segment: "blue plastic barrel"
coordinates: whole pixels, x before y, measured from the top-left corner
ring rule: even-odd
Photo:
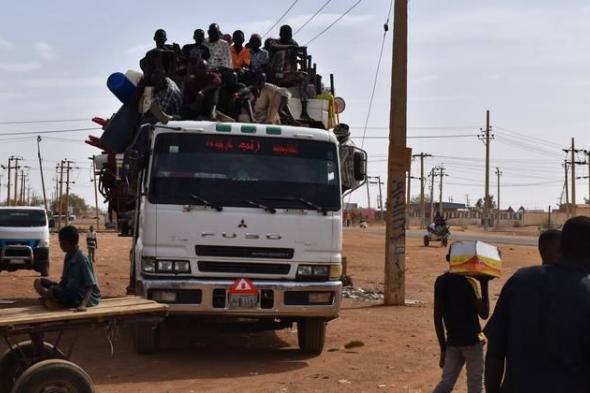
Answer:
[[[127,104],[130,100],[133,94],[136,87],[123,73],[117,72],[110,75],[107,81],[107,87],[123,104]]]

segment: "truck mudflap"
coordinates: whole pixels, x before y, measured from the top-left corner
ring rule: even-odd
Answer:
[[[171,313],[188,313],[208,315],[218,315],[242,317],[263,318],[267,317],[296,319],[312,317],[330,320],[338,317],[341,301],[342,281],[312,282],[256,280],[248,280],[255,287],[255,292],[246,294],[240,297],[238,293],[232,293],[232,287],[236,284],[236,280],[218,279],[192,279],[188,280],[168,279],[155,279],[147,280],[143,279],[138,282],[138,291],[143,297],[167,304]]]

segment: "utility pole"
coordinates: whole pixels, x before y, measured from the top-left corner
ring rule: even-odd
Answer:
[[[383,219],[384,213],[382,191],[382,185],[384,184],[381,180],[381,176],[369,176],[368,175],[367,180],[371,184],[377,184],[379,188],[379,192],[378,196],[377,207],[379,209],[380,213],[380,219]],[[371,182],[370,179],[376,179],[376,181]]]
[[[405,244],[405,174],[409,166],[411,150],[406,147],[407,115],[407,0],[395,0],[394,13],[394,23],[392,59],[392,71],[390,95],[390,115],[387,190],[387,207],[385,260],[384,301],[385,305],[405,305],[405,257],[406,253]]]
[[[40,173],[41,179],[44,204],[45,211],[48,211],[48,207],[47,198],[44,179],[43,168],[42,159],[40,151],[40,148],[41,136],[37,136],[38,159],[39,161]]]
[[[11,184],[11,172],[12,166],[13,156],[12,156],[8,158],[7,177],[8,175],[7,182],[7,189],[6,206],[10,206],[10,202]]]
[[[0,175],[0,205],[1,203],[1,197],[2,185],[2,181],[3,175]]]
[[[549,205],[548,210],[548,223],[547,228],[550,229],[551,229],[551,205]]]
[[[58,223],[57,230],[61,229],[62,219],[62,207],[63,185],[63,178],[64,160],[61,160],[59,166],[59,183],[58,202],[57,200],[58,208]]]
[[[13,160],[15,163],[13,168],[14,168],[15,175],[14,192],[14,203],[17,204],[18,198],[18,171],[21,167],[17,163],[22,160],[22,157],[17,157],[13,156]]]
[[[66,226],[69,225],[69,201],[70,181],[70,177],[71,165],[72,161],[66,160],[66,166],[67,164],[66,171],[66,207],[65,218]]]
[[[500,216],[500,178],[502,174],[502,172],[498,169],[500,168],[496,168],[497,182],[497,203],[496,224],[496,228],[499,224]]]
[[[89,157],[92,161],[92,168],[93,178],[92,180],[94,184],[95,205],[96,225],[96,231],[100,230],[99,229],[99,225],[98,196],[97,188],[96,173],[96,165],[94,160],[94,156],[90,157]]]
[[[439,200],[438,213],[442,216],[444,211],[443,210],[443,176],[447,176],[444,172],[445,168],[441,166],[439,169],[440,182],[439,187]]]
[[[372,177],[368,176],[367,177],[366,185],[367,197],[367,201],[368,213],[366,214],[370,214],[371,207],[370,198],[370,194],[369,179]]]
[[[25,195],[25,174],[24,169],[21,169],[21,179],[19,197],[19,203],[22,207],[25,203],[24,204]]]
[[[484,207],[484,228],[489,230],[490,212],[491,207],[490,204],[489,183],[490,161],[490,140],[493,139],[493,135],[490,135],[491,128],[490,125],[490,111],[486,109],[486,129],[481,131],[484,134],[479,136],[479,139],[483,141],[485,146],[485,184]]]
[[[425,188],[424,165],[424,158],[431,157],[431,155],[421,152],[420,154],[416,154],[411,157],[420,157],[421,170],[420,171],[420,205],[421,223],[421,227],[426,227],[425,205],[425,201],[424,194]]]
[[[571,148],[562,150],[567,153],[571,153],[571,160],[569,163],[566,159],[566,165],[568,162],[571,166],[571,215],[575,217],[577,208],[576,203],[576,181],[575,168],[577,164],[584,165],[587,163],[584,161],[576,161],[576,153],[585,153],[586,151],[582,149],[575,149],[575,138],[571,138]]]
[[[570,217],[569,195],[568,172],[568,163],[567,159],[565,160],[564,161],[564,166],[565,172],[564,170],[565,178],[565,193],[566,213],[566,219],[569,219]]]
[[[433,221],[434,213],[434,201],[433,203],[434,197],[434,181],[436,174],[436,167],[432,167],[430,175],[431,179],[430,196],[430,219],[431,223]]]
[[[411,178],[412,180],[411,171],[411,160],[410,160],[407,172],[407,179],[406,192],[407,190],[406,199],[406,217],[405,228],[408,229],[410,228],[410,211],[411,189]]]

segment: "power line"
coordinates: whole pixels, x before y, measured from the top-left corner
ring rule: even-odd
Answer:
[[[334,21],[319,33],[311,39],[304,45],[307,46],[326,32],[343,18],[351,11],[363,1],[359,0],[354,4],[347,10]]]
[[[90,121],[90,118],[80,118],[78,119],[73,119],[51,120],[30,120],[8,121],[2,121],[1,120],[0,125],[6,125],[27,124],[32,124],[55,123],[75,122],[86,121]]]
[[[68,129],[48,130],[28,131],[22,132],[18,132],[0,133],[0,136],[6,136],[27,135],[36,135],[45,134],[58,133],[75,132],[84,131],[99,130],[103,129],[99,127],[90,127],[88,128],[80,128]]]
[[[433,135],[411,136],[407,136],[407,139],[436,139],[457,138],[463,138],[468,137],[472,138],[478,136],[474,134],[455,134],[453,135]],[[362,135],[364,136],[352,136],[351,139],[389,139],[389,136],[368,136]]]
[[[271,27],[264,33],[262,37],[264,37],[270,33],[283,19],[291,10],[298,2],[300,0],[294,0],[294,1],[287,9]]]
[[[365,122],[363,131],[363,135],[361,144],[361,148],[364,147],[364,141],[365,143],[368,121],[369,121],[375,94],[381,64],[384,50],[384,45],[386,40],[386,36],[389,29],[389,25],[390,15],[392,10],[393,0],[390,3],[386,22],[383,26],[384,31],[383,32],[382,40],[376,69],[370,98],[369,105]],[[389,139],[389,136],[386,138]]]
[[[316,17],[332,0],[327,0],[313,15],[309,18],[295,31],[293,35],[295,35],[300,31]]]

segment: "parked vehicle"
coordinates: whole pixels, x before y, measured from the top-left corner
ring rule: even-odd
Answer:
[[[47,215],[43,208],[33,207],[0,207],[0,270],[13,271],[20,269],[31,269],[39,272],[43,276],[47,276],[49,267],[49,231]]]

